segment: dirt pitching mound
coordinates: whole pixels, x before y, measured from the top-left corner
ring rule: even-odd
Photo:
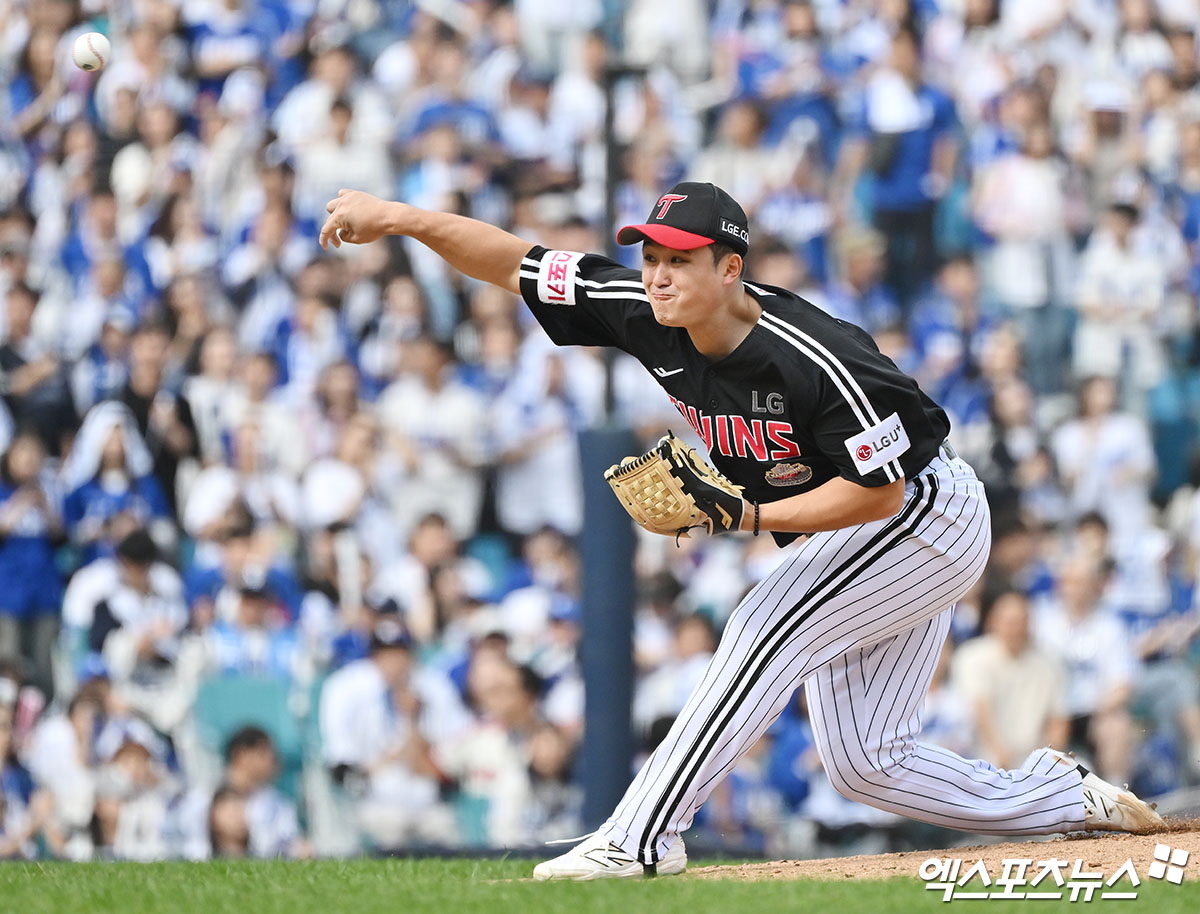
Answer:
[[[1185,880],[1200,881],[1200,821],[1189,820],[1174,823],[1157,833],[1149,835],[1093,834],[1063,836],[1050,839],[878,855],[705,867],[687,870],[690,877],[704,879],[735,879],[747,881],[791,879],[843,880],[848,879],[884,879],[894,877],[917,878],[922,863],[930,858],[961,859],[963,873],[978,860],[983,860],[993,879],[1002,872],[1002,861],[1006,858],[1032,859],[1035,863],[1030,875],[1036,870],[1036,862],[1053,858],[1071,861],[1082,860],[1088,871],[1101,871],[1109,876],[1130,859],[1143,879],[1159,844],[1190,853],[1187,865],[1183,868]]]

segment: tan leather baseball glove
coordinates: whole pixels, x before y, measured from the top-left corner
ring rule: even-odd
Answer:
[[[694,449],[668,432],[654,447],[639,457],[629,457],[605,471],[605,478],[630,516],[642,527],[654,533],[681,536],[694,527],[702,527],[712,534],[725,533],[740,529],[745,503],[742,496],[743,487],[733,483],[702,459]]]

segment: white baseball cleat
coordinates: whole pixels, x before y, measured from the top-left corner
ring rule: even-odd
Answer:
[[[648,875],[676,875],[686,870],[687,858],[683,840],[677,837],[662,860],[651,870],[622,850],[601,833],[597,832],[586,837],[565,854],[539,864],[534,868],[533,877],[537,881],[556,880],[586,881],[605,878],[633,878]]]
[[[1145,833],[1166,827],[1164,820],[1150,805],[1141,800],[1126,787],[1124,789],[1104,780],[1077,762],[1067,754],[1056,750],[1050,750],[1060,761],[1075,766],[1082,776],[1085,813],[1084,830],[1098,830],[1133,833]]]

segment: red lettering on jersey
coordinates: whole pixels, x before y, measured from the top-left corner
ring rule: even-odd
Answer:
[[[712,443],[711,420],[702,413],[698,413],[695,407],[687,406],[687,414],[689,419],[689,423],[697,433],[704,441],[707,448],[711,451]]]
[[[766,435],[771,442],[780,447],[769,452],[771,461],[781,460],[793,457],[799,457],[801,452],[797,444],[786,436],[791,434],[793,430],[791,423],[767,420],[766,425]]]
[[[692,423],[688,415],[687,408],[680,400],[668,394],[669,399],[670,401],[680,413],[685,420],[691,425]]]
[[[545,269],[546,279],[547,299],[552,301],[567,302],[568,265],[572,258],[571,252],[560,252],[553,253],[551,260]]]
[[[731,457],[734,456],[731,449],[729,437],[729,433],[728,416],[723,415],[715,417],[717,432],[718,449],[723,455]]]
[[[730,418],[734,448],[738,457],[747,457],[747,444],[750,451],[758,461],[767,461],[767,448],[763,433],[763,424],[761,419],[755,419],[748,425],[744,417],[733,414]]]
[[[665,218],[672,204],[687,199],[687,195],[669,194],[665,194],[657,200],[660,209],[655,218],[661,220]]]

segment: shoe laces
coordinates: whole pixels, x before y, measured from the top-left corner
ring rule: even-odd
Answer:
[[[547,846],[553,846],[574,845],[594,836],[598,832],[592,832],[577,837],[556,839],[548,840],[543,843]]]

